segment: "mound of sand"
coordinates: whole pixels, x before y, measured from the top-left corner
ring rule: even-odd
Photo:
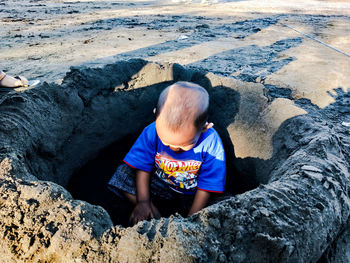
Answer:
[[[350,213],[349,187],[350,183],[350,131],[341,125],[350,111],[349,94],[339,90],[334,102],[322,110],[304,99],[295,103],[288,99],[271,97],[262,84],[250,83],[187,69],[177,64],[164,64],[149,63],[143,60],[132,60],[108,65],[102,68],[74,68],[66,76],[62,85],[44,83],[40,87],[22,92],[11,91],[0,96],[0,188],[0,229],[3,235],[0,239],[0,252],[4,262],[35,262],[42,261],[65,262],[146,262],[316,262],[322,255],[330,257],[337,241],[342,242],[342,230],[347,224]],[[211,98],[211,116],[222,136],[229,154],[235,153],[237,159],[229,158],[229,166],[234,162],[240,172],[261,185],[257,188],[215,204],[188,218],[176,215],[158,220],[144,221],[131,228],[115,227],[104,208],[73,199],[64,188],[74,171],[96,155],[99,150],[131,133],[137,132],[152,120],[152,111],[160,91],[168,85],[179,80],[192,81],[201,84],[209,91]],[[337,255],[350,260],[344,249],[338,246]],[[231,185],[238,181],[234,174],[229,174]]]

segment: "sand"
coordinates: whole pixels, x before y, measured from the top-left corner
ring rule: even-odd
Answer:
[[[184,65],[202,66],[214,72],[260,82],[292,90],[292,98],[307,98],[320,107],[324,107],[334,100],[327,93],[338,87],[349,89],[349,57],[333,50],[285,26],[290,26],[350,55],[349,19],[350,5],[347,1],[295,1],[291,2],[271,1],[233,1],[215,4],[210,2],[202,4],[186,2],[180,3],[157,1],[68,1],[17,1],[1,3],[0,17],[2,21],[0,47],[0,67],[15,75],[19,74],[49,82],[58,81],[63,78],[69,67],[89,62],[102,65],[116,60],[140,57],[151,61],[174,62]],[[286,44],[282,45],[276,58],[274,51],[281,42]],[[267,69],[266,64],[271,64]]]
[[[0,48],[1,68],[14,76],[18,74],[48,82],[31,89],[2,92],[0,96],[0,121],[1,231],[5,234],[0,240],[2,258],[7,262],[36,262],[40,260],[56,262],[143,262],[316,262],[320,259],[326,262],[341,262],[349,257],[348,243],[349,233],[343,230],[349,225],[350,142],[349,137],[350,88],[349,27],[350,4],[345,1],[296,1],[292,3],[273,1],[206,1],[202,3],[169,1],[22,1],[10,2],[1,1],[0,6],[1,31]],[[176,80],[190,80],[207,87],[212,99],[211,115],[229,153],[229,165],[235,165],[241,176],[232,181],[248,185],[248,191],[209,207],[192,217],[183,219],[180,215],[140,223],[132,228],[114,226],[109,215],[102,207],[76,200],[64,189],[74,171],[96,156],[100,150],[125,136],[139,132],[146,123],[152,120],[149,114],[161,89]],[[140,60],[124,61],[137,58],[147,59],[156,63]]]

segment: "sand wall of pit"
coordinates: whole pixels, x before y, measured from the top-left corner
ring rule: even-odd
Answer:
[[[36,262],[41,261],[64,262],[145,262],[316,262],[337,238],[348,220],[350,212],[349,191],[349,131],[340,128],[336,117],[343,97],[323,110],[299,106],[287,99],[279,98],[272,99],[267,96],[263,85],[243,82],[185,68],[179,65],[150,63],[142,60],[125,61],[99,68],[74,68],[68,73],[61,85],[45,83],[37,88],[21,92],[13,91],[0,95],[0,178],[1,182],[0,211],[0,228],[3,235],[0,239],[1,254],[6,262]],[[98,154],[99,150],[131,133],[139,132],[148,123],[154,120],[152,110],[162,89],[178,80],[194,81],[205,87],[211,95],[211,117],[224,142],[228,157],[228,166],[235,166],[240,174],[228,173],[229,186],[238,190],[241,182],[251,190],[213,205],[188,218],[177,216],[142,222],[131,228],[114,226],[104,208],[73,199],[64,188],[74,171]]]

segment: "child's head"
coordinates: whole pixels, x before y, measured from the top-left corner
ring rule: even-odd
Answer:
[[[188,82],[178,82],[166,88],[160,95],[156,111],[156,126],[158,135],[164,144],[169,146],[172,150],[177,152],[190,150],[196,144],[201,133],[213,126],[207,123],[209,102],[209,96],[206,90],[202,87],[196,84]]]

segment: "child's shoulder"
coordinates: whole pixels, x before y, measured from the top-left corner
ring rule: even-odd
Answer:
[[[146,136],[147,139],[151,139],[153,140],[155,139],[157,135],[155,122],[152,122],[152,123],[148,125],[144,128],[142,132],[143,136]]]
[[[151,123],[145,127],[143,131],[152,133],[156,132],[156,130],[155,121]]]
[[[207,132],[202,133],[201,138],[200,136],[199,144],[202,144],[203,148],[203,150],[206,149],[210,149],[220,147],[222,144],[222,142],[220,137],[216,130],[213,128],[211,128],[206,131]]]
[[[224,149],[222,141],[218,133],[214,128],[211,128],[204,133],[203,132],[204,137],[202,142],[201,145],[201,151],[207,156],[211,156],[212,158],[216,157],[214,158],[222,160],[224,159]]]
[[[207,130],[207,131],[202,134],[203,139],[210,140],[216,140],[220,139],[220,137],[217,131],[212,127],[211,128]]]

